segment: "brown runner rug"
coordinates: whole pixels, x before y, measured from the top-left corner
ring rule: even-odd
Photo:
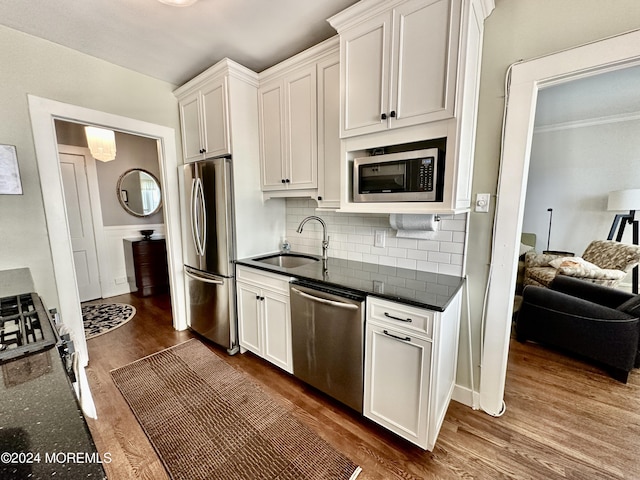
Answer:
[[[207,479],[242,480],[275,479],[282,480],[305,479],[321,479],[326,480],[355,479],[361,469],[289,413],[296,407],[283,399],[276,401],[253,383],[248,376],[232,367],[195,338],[112,371],[111,375],[173,479],[188,480]]]

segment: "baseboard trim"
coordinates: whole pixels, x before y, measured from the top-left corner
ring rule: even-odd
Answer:
[[[474,391],[469,388],[461,386],[456,384],[453,391],[452,399],[466,406],[470,407],[475,410],[480,409],[480,397],[479,392]]]

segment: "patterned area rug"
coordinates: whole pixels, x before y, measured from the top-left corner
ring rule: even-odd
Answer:
[[[82,306],[82,311],[85,334],[85,338],[88,339],[101,335],[110,331],[123,325],[132,319],[136,312],[135,308],[131,305],[118,303],[106,303],[104,304],[91,304]]]
[[[149,356],[111,372],[112,377],[156,450],[173,480],[219,479],[234,480],[355,479],[362,469],[336,450],[290,413],[297,407],[284,399],[274,400],[246,375],[231,366],[195,338],[186,342]]]

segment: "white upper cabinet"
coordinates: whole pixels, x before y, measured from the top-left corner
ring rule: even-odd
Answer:
[[[346,25],[338,20],[339,15],[330,20],[340,33],[343,90],[341,136],[346,137],[382,131],[388,129],[418,124],[453,116],[458,37],[459,13],[453,10],[458,3],[451,0],[412,0],[383,11],[366,20],[354,22],[349,18]]]
[[[340,70],[339,55],[337,49],[334,53],[318,63],[317,67],[318,109],[318,190],[317,201],[319,209],[334,209],[340,207],[340,153],[341,149],[339,120],[340,116]]]
[[[259,107],[262,175],[262,191],[275,190],[309,189],[317,187],[316,71],[314,64],[295,70],[261,85],[259,89]]]
[[[258,96],[261,172],[261,186],[265,198],[303,196],[316,198],[323,195],[318,191],[319,185],[324,191],[329,187],[329,194],[334,199],[333,208],[338,205],[339,196],[331,191],[331,187],[338,193],[339,181],[334,185],[327,185],[324,178],[325,156],[335,154],[333,168],[338,169],[339,155],[339,135],[337,119],[333,120],[333,113],[337,112],[339,84],[335,84],[333,75],[339,71],[338,40],[333,38],[309,49],[261,73]],[[335,106],[327,106],[326,102],[335,102]],[[319,154],[324,156],[319,162]],[[322,90],[327,89],[327,96]]]
[[[180,116],[184,158],[185,162],[191,162],[210,157],[230,154],[229,120],[227,78],[223,76],[219,78],[213,78],[203,84],[196,90],[186,95],[179,100]]]
[[[471,205],[471,191],[484,20],[494,8],[494,0],[361,0],[328,20],[340,35],[341,97],[340,130],[342,139],[340,161],[340,211],[358,213],[456,213],[468,211]],[[420,144],[430,145],[446,145],[441,201],[425,202],[386,202],[364,203],[354,202],[351,182],[354,158],[369,155],[372,149],[394,147],[396,151]]]

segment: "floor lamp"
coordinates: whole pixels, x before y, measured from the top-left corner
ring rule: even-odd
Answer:
[[[608,210],[613,211],[628,211],[628,214],[616,214],[607,238],[609,240],[613,240],[615,235],[615,240],[621,242],[624,232],[626,224],[632,225],[632,243],[637,246],[639,242],[639,222],[635,218],[636,209],[640,209],[640,189],[628,189],[626,190],[613,191],[609,193],[608,200]],[[633,268],[632,279],[632,287],[634,295],[638,293],[638,266]]]

